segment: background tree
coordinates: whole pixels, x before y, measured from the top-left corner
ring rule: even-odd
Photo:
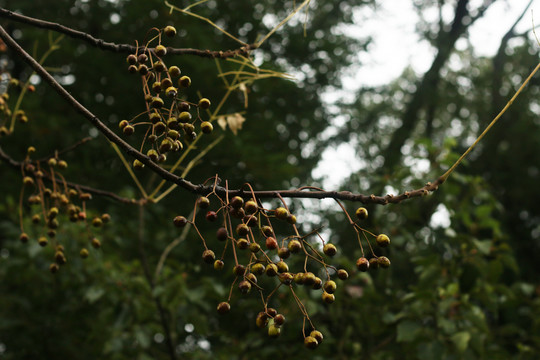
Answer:
[[[18,206],[21,180],[20,171],[11,169],[10,160],[22,161],[30,145],[37,147],[36,158],[46,158],[88,136],[92,139],[61,155],[70,164],[66,173],[72,181],[130,199],[142,199],[138,189],[107,141],[47,85],[39,83],[35,93],[25,94],[22,105],[30,121],[0,141],[6,156],[0,166],[4,201],[0,202],[2,263],[0,341],[4,358],[195,358],[275,357],[286,352],[289,357],[308,356],[302,342],[302,317],[291,295],[281,294],[274,304],[288,319],[280,340],[269,339],[254,324],[261,305],[257,296],[233,297],[231,312],[223,318],[214,309],[227,296],[233,274],[217,273],[199,260],[203,248],[192,230],[185,236],[170,224],[174,215],[190,213],[197,195],[178,189],[155,204],[125,204],[109,196],[94,195],[87,211],[111,214],[112,222],[99,232],[104,246],[84,261],[72,257],[56,277],[47,272],[54,249],[19,243]],[[342,1],[338,4],[309,3],[307,20],[298,15],[251,54],[261,69],[296,74],[301,80],[293,82],[276,77],[249,82],[229,94],[220,114],[241,114],[246,120],[238,134],[216,128],[211,138],[200,137],[200,152],[191,152],[182,165],[195,165],[187,178],[198,185],[216,174],[236,189],[247,181],[257,190],[320,185],[310,174],[324,148],[340,142],[351,142],[368,166],[340,187],[356,193],[383,194],[385,189],[418,189],[445,170],[504,105],[510,95],[537,63],[537,45],[528,35],[509,29],[494,59],[477,57],[472,47],[457,52],[454,45],[493,2],[477,6],[461,0],[451,4],[444,1],[417,3],[419,13],[451,5],[455,15],[451,21],[421,22],[418,27],[437,52],[430,70],[420,76],[409,70],[387,86],[360,89],[354,102],[330,108],[320,97],[326,88],[340,87],[340,79],[358,52],[368,51],[369,39],[355,41],[338,30],[352,20],[353,9],[377,5],[367,1]],[[329,358],[532,358],[539,348],[538,315],[538,210],[534,200],[538,135],[537,83],[535,79],[463,167],[430,197],[385,207],[369,206],[368,230],[391,235],[392,248],[376,252],[390,257],[393,265],[386,272],[354,273],[348,282],[339,284],[334,305],[324,305],[318,292],[298,290],[311,317],[326,337],[312,357]],[[179,35],[165,44],[171,47],[218,50],[237,49],[239,44],[199,19],[173,11],[160,1],[39,2],[11,4],[1,1],[2,8],[61,24],[118,44],[142,42],[149,28],[175,24]],[[121,119],[133,117],[144,110],[139,77],[126,73],[125,52],[107,51],[66,35],[45,61],[45,66],[69,92],[114,130]],[[208,2],[191,9],[251,45],[294,10],[294,3]],[[305,232],[323,223],[331,241],[340,247],[335,263],[352,270],[361,250],[342,212],[327,209],[317,201],[289,201]],[[193,79],[188,98],[208,97],[214,107],[228,90],[220,75],[240,69],[237,63],[185,55],[169,55],[166,60],[177,64]],[[60,35],[14,19],[2,11],[3,27],[37,60]],[[11,77],[25,81],[33,71],[8,48],[3,58]],[[65,225],[57,236],[74,250],[82,237],[80,227]],[[328,141],[320,136],[335,115],[348,117],[340,133]],[[151,170],[136,174],[149,192],[161,180]],[[434,212],[447,210],[451,226],[442,227],[431,224]],[[198,226],[209,243],[214,241],[216,226]],[[170,242],[176,244],[157,274],[156,267]],[[430,171],[417,171],[416,162],[429,160]],[[451,55],[461,59],[457,68],[448,65]],[[451,127],[463,129],[458,137],[448,132]],[[223,139],[211,148],[206,147],[223,134]],[[359,204],[347,203],[351,214]],[[11,106],[19,94],[10,94]],[[279,202],[266,200],[274,208]]]

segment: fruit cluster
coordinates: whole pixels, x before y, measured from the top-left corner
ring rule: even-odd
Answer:
[[[3,81],[4,78],[9,79],[5,84],[1,80],[0,85],[0,137],[10,134],[13,130],[15,121],[24,124],[28,123],[29,119],[25,111],[19,108],[20,100],[25,92],[35,92],[35,86],[22,82],[17,79],[11,77],[9,73],[0,71],[0,75]],[[13,109],[10,108],[9,100],[10,98],[8,91],[14,89],[20,91],[19,95],[19,99]]]
[[[240,196],[221,198],[214,192],[198,198],[194,207],[193,217],[189,219],[181,215],[175,217],[172,222],[178,227],[193,226],[204,247],[202,259],[205,263],[213,265],[215,270],[223,270],[225,266],[225,254],[228,249],[232,249],[234,261],[232,268],[235,279],[232,283],[228,298],[217,305],[218,314],[227,314],[231,308],[230,302],[236,286],[238,292],[244,295],[254,291],[259,292],[263,307],[255,319],[256,325],[261,328],[267,328],[269,337],[278,337],[285,322],[285,316],[267,305],[279,287],[283,287],[291,292],[304,318],[303,332],[305,347],[315,349],[323,341],[323,335],[313,324],[305,307],[295,292],[295,287],[301,286],[320,291],[323,303],[330,304],[336,300],[335,295],[338,285],[331,277],[335,276],[340,280],[346,280],[349,276],[348,270],[342,268],[338,269],[327,262],[339,251],[333,243],[325,242],[317,230],[305,235],[300,235],[296,223],[296,216],[290,212],[282,198],[282,205],[274,209],[265,209],[251,190],[251,197],[246,201]],[[389,246],[390,240],[387,235],[381,234],[376,236],[363,228],[349,217],[351,223],[356,231],[362,252],[362,257],[358,259],[357,266],[360,271],[365,271],[379,267],[386,268],[390,266],[389,258],[374,256],[368,260],[364,255],[360,234],[361,232],[372,248],[367,235],[375,237],[377,244],[382,247]],[[223,250],[221,256],[217,256],[199,230],[196,223],[198,219],[196,215],[201,209],[205,212],[205,221],[219,224],[215,236],[217,243],[222,243]],[[289,235],[279,240],[272,225],[277,221],[287,223],[291,230]],[[288,267],[294,257],[303,261],[303,267],[294,271]],[[355,212],[359,220],[367,219],[367,209],[360,208]],[[212,209],[210,198],[217,198],[217,209]],[[294,261],[295,265],[302,262]],[[315,242],[309,238],[316,238]]]
[[[171,38],[176,35],[176,29],[170,25],[162,29],[155,29],[159,34],[148,42],[142,50],[128,56],[126,60],[128,64],[128,72],[141,75],[146,110],[129,120],[121,120],[118,125],[124,135],[129,136],[135,133],[135,128],[141,126],[145,127],[144,137],[141,148],[143,152],[145,142],[150,143],[149,149],[146,150],[146,154],[152,161],[161,163],[166,161],[168,153],[181,151],[186,143],[193,142],[197,137],[196,126],[199,122],[200,133],[209,134],[214,130],[211,121],[203,121],[201,117],[201,110],[208,110],[211,104],[207,98],[200,98],[197,103],[192,103],[186,100],[186,95],[184,90],[191,86],[191,77],[182,74],[180,68],[175,65],[167,67],[163,57],[167,54],[167,48],[161,44],[162,33]],[[133,163],[133,168],[141,168],[145,165],[137,159]],[[151,51],[149,46],[156,38],[159,44]]]
[[[67,162],[55,156],[42,161],[32,161],[31,156],[35,151],[35,147],[29,147],[22,171],[22,186],[19,206],[21,234],[19,238],[21,242],[27,243],[31,236],[24,230],[23,211],[23,204],[26,189],[31,189],[33,193],[25,198],[31,210],[31,222],[37,229],[33,231],[39,245],[43,247],[48,246],[50,241],[55,250],[54,259],[49,268],[52,273],[56,273],[62,265],[66,264],[67,260],[64,247],[57,238],[57,230],[60,226],[61,216],[63,212],[71,222],[82,223],[86,229],[88,242],[84,242],[79,250],[79,255],[83,258],[87,258],[90,253],[87,244],[98,250],[101,246],[101,242],[93,233],[90,228],[99,228],[110,221],[110,215],[105,213],[91,218],[87,217],[86,202],[91,199],[91,194],[68,186],[61,172],[69,167]],[[45,181],[53,185],[47,188]]]

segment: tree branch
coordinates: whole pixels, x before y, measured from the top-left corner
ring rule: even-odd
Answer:
[[[175,184],[195,194],[204,195],[214,192],[224,198],[227,192],[231,196],[240,196],[247,198],[252,197],[252,192],[241,189],[227,191],[224,187],[205,186],[201,184],[196,185],[166,170],[150,160],[147,156],[138,151],[118,136],[92,113],[75,99],[37,62],[12,39],[2,26],[0,26],[0,36],[9,48],[13,50],[20,56],[60,95],[78,112],[82,115],[107,138],[121,148],[127,154],[140,161],[162,178]],[[445,181],[441,176],[433,183],[427,183],[424,187],[397,195],[376,196],[372,195],[355,194],[348,191],[313,191],[305,192],[302,188],[293,190],[279,190],[253,191],[254,195],[259,198],[309,198],[316,199],[331,198],[339,200],[356,201],[364,203],[381,204],[398,203],[407,199],[423,196],[437,189],[439,185]]]
[[[154,51],[154,48],[147,48],[143,46],[138,47],[127,44],[119,44],[107,42],[102,39],[95,38],[91,35],[87,33],[70,28],[60,24],[46,21],[22,15],[0,7],[0,16],[18,22],[41,28],[55,31],[76,39],[80,39],[94,46],[104,50],[121,53],[134,53],[143,51]],[[221,51],[202,50],[189,48],[177,48],[167,47],[167,55],[193,55],[201,57],[214,58],[226,58],[235,57],[239,55],[248,56],[250,51],[258,48],[257,44],[249,44],[237,49]]]

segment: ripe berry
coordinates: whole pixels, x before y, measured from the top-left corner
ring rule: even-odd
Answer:
[[[312,332],[311,330],[310,336],[315,338],[318,342],[320,344],[322,343],[323,339],[324,338],[322,333],[321,332],[317,330],[313,330]]]
[[[178,83],[180,87],[184,87],[186,88],[190,86],[191,85],[191,81],[190,77],[186,76],[182,76],[179,80]]]
[[[103,221],[101,220],[102,219],[97,217],[92,220],[92,225],[95,227],[101,227],[103,223]]]
[[[274,323],[276,326],[280,326],[283,325],[286,319],[284,315],[280,314],[277,314],[274,318]]]
[[[176,66],[170,66],[168,70],[170,76],[175,77],[176,77],[180,76],[181,72],[181,70]]]
[[[295,215],[291,214],[289,214],[286,219],[287,222],[292,225],[296,224],[297,220]]]
[[[133,168],[138,170],[144,168],[145,165],[139,160],[137,159],[135,159],[133,163]]]
[[[159,155],[157,151],[153,149],[149,149],[146,154],[153,162],[157,162]]]
[[[217,309],[218,313],[222,315],[228,313],[230,310],[230,304],[227,302],[222,302],[218,304]]]
[[[304,340],[304,344],[306,348],[310,349],[314,350],[313,349],[317,348],[318,344],[318,342],[315,338],[311,336],[307,336]]]
[[[278,268],[278,272],[280,273],[284,273],[289,271],[289,268],[287,264],[283,261],[279,261],[276,265]]]
[[[332,257],[333,256],[337,253],[337,249],[335,245],[328,243],[326,244],[325,244],[323,248],[323,252],[327,255]]]
[[[235,265],[233,268],[233,274],[236,276],[243,276],[245,274],[245,270],[246,272],[245,266],[238,264],[240,265]]]
[[[216,238],[220,241],[224,241],[227,240],[228,236],[228,232],[225,227],[221,227],[217,230],[216,234]]]
[[[324,291],[325,291],[330,294],[333,294],[335,291],[337,287],[337,284],[332,280],[327,280],[329,281],[325,282],[324,287],[323,285]]]
[[[239,196],[236,196],[232,198],[230,202],[230,205],[235,209],[241,208],[243,206],[244,202],[243,198]]]
[[[281,247],[278,251],[278,256],[283,259],[287,259],[290,255],[290,250],[286,247]]]
[[[25,233],[24,232],[20,234],[19,239],[22,243],[24,243],[28,242],[29,236]]]
[[[143,63],[144,63],[148,60],[148,56],[145,54],[140,54],[137,59],[138,62],[142,64]]]
[[[257,243],[253,242],[249,244],[249,250],[253,253],[257,253],[261,248],[259,244]]]
[[[297,253],[302,249],[302,245],[300,241],[295,239],[293,240],[291,240],[288,244],[288,249],[289,249],[291,253]]]
[[[378,256],[378,263],[380,267],[384,268],[388,268],[390,265],[391,264],[389,259],[388,258],[384,256],[380,256],[379,258]]]
[[[174,225],[177,227],[183,227],[188,223],[187,219],[183,216],[176,216],[173,220]]]
[[[166,47],[162,45],[157,45],[155,49],[155,54],[160,57],[166,55],[167,51]]]
[[[257,327],[262,328],[266,327],[266,326],[268,322],[268,315],[264,312],[259,312],[256,318],[256,323]]]
[[[213,251],[211,250],[206,250],[202,253],[202,257],[205,263],[211,264],[213,263],[215,259],[215,255]]]
[[[294,276],[293,281],[297,284],[299,285],[303,285],[305,281],[304,273],[296,273]]]
[[[313,282],[312,289],[317,290],[322,288],[322,281],[319,277],[315,277],[314,284]]]
[[[197,203],[200,208],[205,209],[210,205],[210,200],[206,197],[200,197],[199,199],[198,197]]]
[[[215,270],[222,270],[224,267],[224,262],[221,260],[215,260],[214,265],[213,265]]]
[[[208,211],[206,215],[206,220],[212,222],[216,221],[218,217],[216,212],[212,211]]]
[[[236,228],[236,233],[240,236],[246,236],[249,232],[249,227],[245,224],[239,224]]]
[[[316,276],[311,272],[306,272],[304,275],[304,285],[308,286],[312,286],[315,282],[316,280]]]
[[[183,123],[187,123],[187,122],[191,121],[192,117],[190,113],[186,111],[184,111],[180,113],[178,117],[179,122]]]
[[[170,87],[168,87],[165,92],[168,97],[173,98],[178,94],[178,89],[172,86]]]
[[[278,273],[278,267],[274,264],[268,264],[265,269],[266,275],[272,277],[277,275]]]
[[[358,219],[363,220],[367,219],[368,215],[368,212],[366,208],[362,207],[361,207],[357,209],[355,213]]]
[[[172,81],[168,78],[165,78],[161,80],[161,85],[163,89],[166,89],[172,86],[173,85]]]
[[[213,130],[213,126],[210,122],[206,121],[203,121],[201,124],[201,130],[204,134],[208,134],[212,132]]]
[[[278,314],[276,309],[272,308],[267,308],[266,314],[267,313],[270,317],[274,317]]]
[[[335,295],[333,294],[328,293],[325,291],[323,291],[322,298],[325,303],[330,304],[334,302],[335,300]]]
[[[369,264],[370,264],[369,268],[375,270],[379,267],[378,259],[375,257],[373,257],[369,259]]]
[[[100,240],[96,238],[92,238],[91,243],[91,244],[95,249],[99,249],[101,246],[101,244]]]
[[[283,207],[278,207],[275,211],[275,217],[282,220],[286,220],[289,214],[288,210]]]
[[[265,269],[264,265],[260,263],[256,263],[252,265],[250,269],[252,273],[257,275],[261,275],[264,273]]]
[[[339,269],[337,273],[339,279],[344,280],[348,279],[349,275],[348,272],[344,269]]]
[[[163,72],[166,68],[164,64],[160,61],[156,61],[155,63],[154,61],[153,68],[154,70],[159,73]]]
[[[276,249],[278,246],[278,244],[275,238],[271,237],[267,237],[269,238],[266,238],[266,245],[267,249],[272,250]]]
[[[254,200],[250,200],[245,203],[244,209],[247,214],[253,214],[257,212],[258,208],[257,204]]]
[[[258,225],[258,220],[257,216],[253,215],[247,215],[243,218],[243,222],[250,227],[254,227]]]
[[[148,74],[148,70],[149,71],[147,66],[143,64],[140,64],[138,68],[137,67],[137,71],[138,71],[140,75],[144,76]]]
[[[30,176],[25,176],[23,179],[23,183],[25,186],[29,186],[34,184],[34,182],[33,178],[29,177]]]
[[[203,109],[207,109],[209,108],[211,104],[209,99],[205,98],[203,98],[199,100],[198,106]]]
[[[242,250],[247,249],[249,245],[248,240],[244,238],[239,238],[236,243],[238,248]]]
[[[150,106],[153,108],[159,109],[160,108],[164,105],[164,100],[159,97],[155,96],[157,97],[153,97],[150,103]]]
[[[245,280],[244,280],[240,282],[238,286],[239,290],[244,294],[246,294],[250,292],[251,288],[251,284],[249,281]]]
[[[46,237],[42,236],[43,237],[39,237],[38,242],[39,245],[43,247],[47,245],[48,243],[48,241]]]
[[[59,268],[58,264],[54,263],[52,263],[49,267],[49,271],[54,274],[59,270]]]
[[[131,54],[127,56],[126,60],[128,64],[133,65],[137,63],[137,57],[133,54]]]
[[[361,257],[357,260],[356,265],[358,269],[359,270],[364,272],[368,270],[369,266],[369,262],[367,258],[363,257]]]
[[[386,247],[390,244],[390,240],[388,236],[384,234],[380,234],[376,237],[376,241],[379,247]]]
[[[167,37],[173,37],[175,36],[177,31],[176,31],[175,27],[168,25],[170,26],[166,26],[163,31]]]
[[[286,272],[279,274],[279,280],[285,285],[290,285],[292,282],[294,278],[294,277],[291,273],[287,272]]]
[[[232,217],[239,219],[243,219],[245,215],[245,212],[243,208],[236,209],[232,208],[229,212]]]
[[[267,225],[266,225],[262,227],[261,230],[264,235],[268,237],[269,236],[273,236],[274,233],[271,227]]]
[[[254,284],[257,284],[258,280],[254,273],[248,273],[246,276],[246,281],[247,279],[250,283]]]

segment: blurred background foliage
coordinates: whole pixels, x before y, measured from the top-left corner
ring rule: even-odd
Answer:
[[[112,223],[99,232],[104,247],[83,261],[74,255],[55,277],[47,270],[54,251],[18,241],[18,204],[20,174],[1,162],[0,247],[0,359],[171,359],[165,339],[164,318],[178,359],[312,358],[317,359],[533,359],[540,351],[540,249],[539,160],[540,155],[539,83],[536,78],[461,168],[434,195],[397,205],[369,206],[368,230],[390,234],[392,247],[377,252],[392,259],[390,270],[359,273],[353,268],[360,251],[353,232],[331,201],[289,201],[306,233],[319,225],[340,250],[334,262],[351,270],[351,280],[339,283],[334,305],[323,305],[318,292],[297,290],[317,327],[325,334],[324,343],[313,353],[302,346],[302,317],[290,293],[279,293],[271,304],[288,318],[280,339],[271,339],[254,324],[262,305],[256,295],[233,297],[231,312],[224,317],[215,313],[216,304],[226,299],[233,276],[228,272],[217,273],[199,260],[203,247],[193,232],[171,252],[156,283],[150,284],[144,270],[147,265],[152,274],[164,248],[181,234],[171,223],[173,216],[190,213],[196,196],[178,189],[161,202],[140,208],[97,196],[90,203],[88,212],[112,214]],[[238,135],[215,129],[226,136],[191,172],[188,178],[197,184],[216,174],[236,188],[249,181],[256,189],[293,188],[304,185],[322,185],[311,174],[325,148],[344,143],[352,145],[365,166],[340,185],[341,190],[377,194],[420,187],[449,167],[506,102],[508,98],[538,62],[538,46],[528,35],[509,31],[493,59],[477,56],[469,41],[465,50],[456,50],[455,41],[468,36],[466,29],[490,9],[467,0],[414,2],[420,14],[450,3],[455,12],[451,22],[422,20],[417,29],[432,45],[436,56],[430,69],[423,75],[408,69],[388,85],[360,88],[352,100],[330,106],[321,96],[328,89],[339,89],[341,80],[361,52],[369,52],[370,38],[354,39],[341,30],[343,24],[352,24],[355,10],[370,6],[376,12],[379,1],[344,0],[337,2],[311,2],[305,28],[302,14],[275,34],[253,55],[260,67],[297,75],[297,82],[273,78],[249,85],[249,107],[244,109],[244,94],[238,90],[229,98],[221,113],[245,112],[246,121]],[[136,198],[138,191],[109,144],[45,84],[38,84],[36,93],[25,96],[23,105],[31,123],[17,127],[14,135],[0,139],[0,146],[15,159],[22,160],[28,146],[35,146],[40,158],[90,135],[93,140],[64,156],[69,164],[68,180]],[[2,7],[80,30],[107,41],[133,44],[144,39],[148,29],[173,24],[180,33],[168,46],[216,50],[235,49],[239,45],[198,19],[169,11],[162,1],[67,1],[3,1]],[[71,94],[115,130],[119,121],[144,111],[139,79],[125,72],[125,54],[106,52],[66,36],[45,63]],[[294,1],[210,1],[193,9],[249,44],[257,40],[293,9]],[[187,97],[198,100],[198,92],[215,104],[226,91],[213,60],[189,56],[167,57],[169,64],[176,64],[194,81]],[[27,51],[45,52],[49,32],[3,19],[3,25]],[[66,223],[59,236],[66,249],[76,254],[80,241],[80,227]],[[32,71],[9,51],[1,55],[14,77],[26,79]],[[330,136],[321,136],[338,115],[346,120]],[[217,226],[207,225],[200,227],[207,239],[213,239]],[[153,185],[160,179],[145,171],[140,178]],[[232,63],[220,60],[223,71],[236,69]],[[189,1],[173,1],[174,6],[187,6]],[[352,212],[359,204],[345,204]],[[436,220],[446,215],[448,220],[442,224]]]

